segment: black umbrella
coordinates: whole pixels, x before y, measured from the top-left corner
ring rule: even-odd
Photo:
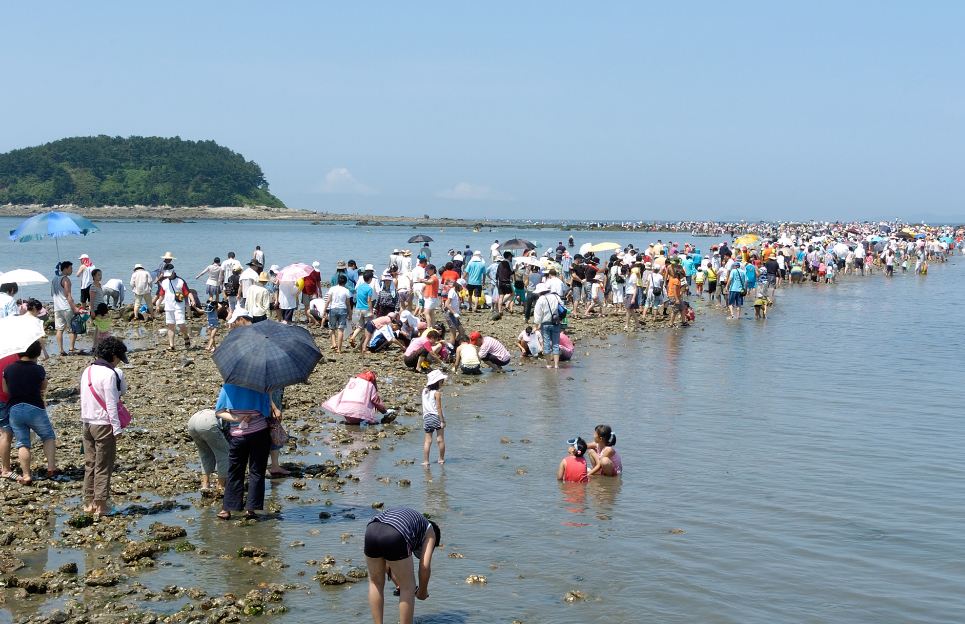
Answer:
[[[509,240],[502,244],[500,248],[504,250],[517,250],[522,249],[531,250],[536,248],[536,244],[524,239],[515,238]]]
[[[416,243],[431,242],[435,240],[428,236],[423,234],[419,234],[411,237],[408,240],[409,243]]]
[[[312,336],[306,329],[266,320],[259,323],[232,329],[222,343],[213,354],[213,359],[225,382],[263,392],[306,381],[322,356],[316,345]]]

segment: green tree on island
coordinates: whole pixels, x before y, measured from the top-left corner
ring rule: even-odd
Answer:
[[[239,206],[260,205],[284,209],[285,205],[268,191],[268,184],[259,165],[237,153],[212,141],[190,141],[179,138],[145,137],[113,137],[102,136],[66,138],[39,146],[15,150],[0,155],[0,204],[74,204],[87,207],[105,205]]]

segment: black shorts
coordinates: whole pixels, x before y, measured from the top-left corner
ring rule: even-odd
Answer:
[[[513,294],[513,288],[511,283],[507,282],[505,283],[498,283],[497,285],[498,295],[508,295]]]
[[[705,285],[707,292],[712,294],[716,291],[718,282],[717,280],[708,280]]]
[[[406,541],[400,532],[391,525],[376,521],[372,521],[367,526],[364,539],[364,553],[367,558],[383,558],[388,561],[400,561],[408,558],[411,554]]]
[[[464,366],[460,366],[460,367],[463,374],[472,375],[478,375],[482,373],[481,369],[479,365],[469,366]]]
[[[377,330],[372,321],[366,321],[364,325],[365,330],[370,333],[375,333]]]
[[[491,353],[489,353],[481,359],[488,362],[495,364],[501,367],[507,366],[511,361],[511,357],[504,360],[499,359]]]
[[[471,297],[476,298],[481,297],[482,291],[482,285],[473,285],[471,284],[466,287]]]
[[[88,303],[90,300],[90,286],[81,289],[81,293],[80,302],[82,304]]]
[[[411,369],[415,369],[417,365],[419,358],[427,353],[427,349],[421,348],[416,352],[410,355],[405,355],[403,359],[404,363],[407,367]]]
[[[295,309],[282,309],[282,317],[285,322],[291,323],[293,320]]]

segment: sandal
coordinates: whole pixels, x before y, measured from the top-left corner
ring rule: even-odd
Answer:
[[[217,518],[221,520],[229,520],[231,519],[231,515],[229,511],[223,510],[217,514]]]
[[[16,473],[11,471],[5,474],[0,475],[0,479],[5,480],[17,481],[18,477]]]
[[[33,482],[32,478],[29,478],[21,476],[16,478],[16,482],[21,485],[30,486]]]
[[[259,519],[259,515],[253,511],[248,510],[244,512],[244,518],[247,520],[257,520]]]

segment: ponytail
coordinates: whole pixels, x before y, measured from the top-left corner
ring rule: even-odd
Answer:
[[[615,433],[613,433],[612,428],[608,425],[600,424],[595,429],[595,433],[609,446],[615,446],[617,439]]]

